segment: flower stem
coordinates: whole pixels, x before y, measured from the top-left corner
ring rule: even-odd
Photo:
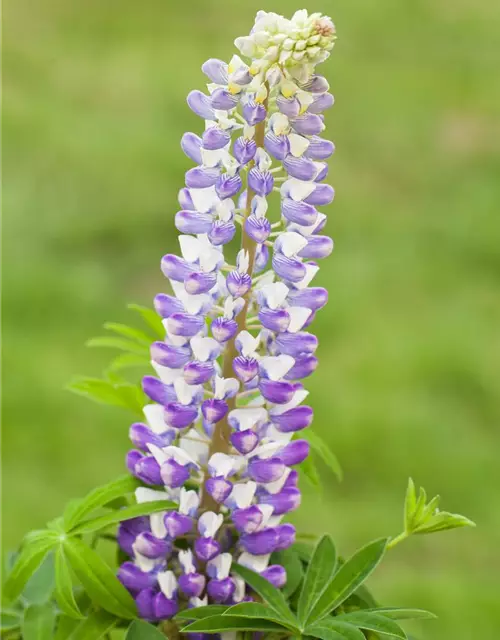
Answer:
[[[251,294],[251,289],[244,297],[245,303],[243,308],[236,318],[238,328],[234,337],[228,343],[225,349],[222,370],[222,377],[227,378],[233,377],[233,361],[238,355],[235,342],[238,334],[246,328],[247,317]],[[231,429],[227,416],[236,406],[236,396],[227,400],[229,410],[225,418],[216,423],[209,449],[208,459],[216,452],[229,453],[231,445],[230,441]],[[248,252],[248,272],[251,277],[254,269],[257,245],[245,232],[242,223],[242,235],[241,248]],[[200,507],[202,511],[219,511],[220,505],[205,491],[202,498]],[[266,118],[255,126],[255,141],[258,148],[264,148],[264,142]],[[254,194],[247,184],[247,197],[244,218],[250,217],[251,212],[251,205]],[[264,103],[264,107],[267,108],[267,99]],[[254,160],[250,163],[253,167]]]
[[[408,538],[410,534],[408,532],[404,531],[403,532],[396,536],[390,540],[389,541],[386,548],[388,550],[393,548],[398,544],[402,542]]]

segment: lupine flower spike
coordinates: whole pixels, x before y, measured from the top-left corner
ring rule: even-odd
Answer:
[[[234,560],[258,572],[278,588],[287,583],[284,567],[269,564],[272,552],[290,547],[296,534],[293,526],[282,522],[284,516],[301,505],[295,467],[309,455],[309,445],[299,434],[313,422],[313,408],[303,404],[308,394],[302,381],[316,369],[318,339],[308,330],[317,311],[327,303],[327,290],[310,285],[320,268],[316,261],[331,254],[333,240],[322,233],[327,217],[316,209],[333,201],[334,189],[324,182],[334,145],[323,137],[324,111],[334,104],[327,80],[315,72],[316,66],[328,58],[334,45],[335,28],[329,17],[301,10],[290,19],[260,10],[250,35],[235,39],[241,57],[235,54],[228,63],[213,58],[203,64],[208,92],[192,91],[186,100],[191,110],[205,122],[203,134],[186,133],[181,140],[182,151],[197,165],[187,171],[174,221],[179,232],[180,255],[165,255],[160,266],[174,293],[159,293],[153,303],[165,326],[165,340],[151,345],[151,362],[157,376],[145,376],[142,387],[152,402],[144,407],[145,423],[133,424],[129,434],[135,448],[127,456],[128,470],[146,485],[137,490],[138,502],[167,498],[178,503],[178,510],[126,521],[119,527],[119,545],[131,558],[119,568],[119,579],[135,597],[141,617],[151,621],[170,619],[179,609],[211,603],[236,603],[252,597],[242,580],[230,571]],[[227,263],[224,250],[237,234],[237,225],[241,226],[241,242],[234,266]],[[271,218],[268,197],[278,191],[281,211]]]

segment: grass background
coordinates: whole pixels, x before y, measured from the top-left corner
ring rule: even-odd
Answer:
[[[321,367],[309,381],[317,426],[341,460],[346,478],[340,485],[324,471],[325,496],[308,495],[296,520],[305,530],[331,530],[345,555],[367,540],[400,531],[403,496],[408,474],[432,493],[442,493],[445,508],[466,513],[479,527],[415,539],[393,551],[371,582],[379,597],[388,604],[429,607],[440,619],[422,627],[421,638],[463,640],[496,638],[498,622],[499,441],[500,271],[498,205],[500,198],[498,44],[500,5],[494,0],[338,0],[317,0],[307,8],[331,14],[339,31],[338,45],[324,69],[338,102],[328,116],[328,131],[338,148],[329,174],[339,196],[328,212],[336,249],[315,281],[330,290],[330,304],[316,319]],[[158,264],[163,254],[176,249],[173,215],[177,209],[176,194],[189,163],[178,148],[182,132],[201,126],[184,102],[189,89],[204,85],[199,65],[209,57],[230,58],[233,37],[247,32],[259,7],[289,14],[303,3],[203,0],[186,3],[155,0],[6,0],[4,7],[4,262],[3,534],[5,547],[15,546],[24,533],[60,513],[65,501],[122,472],[129,419],[127,413],[91,404],[62,390],[74,373],[97,374],[109,355],[85,349],[82,343],[106,320],[130,321],[126,302],[149,304],[155,293],[166,289]]]

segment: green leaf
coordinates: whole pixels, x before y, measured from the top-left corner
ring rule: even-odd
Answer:
[[[416,527],[413,532],[415,534],[426,534],[468,526],[476,527],[475,523],[466,517],[459,514],[454,514],[443,511],[438,511],[433,515],[424,523]]]
[[[326,618],[308,627],[304,630],[306,635],[316,637],[322,640],[365,640],[365,636],[357,627],[345,622],[338,621],[336,618]]]
[[[160,500],[156,501],[146,502],[129,506],[80,523],[69,531],[72,536],[99,530],[114,524],[133,518],[152,514],[157,512],[170,510],[178,508],[178,505],[168,500]]]
[[[367,545],[358,551],[347,561],[340,568],[325,588],[307,618],[307,623],[312,624],[321,619],[341,604],[362,584],[378,565],[384,554],[386,547],[387,539],[379,539]]]
[[[293,548],[298,555],[301,561],[307,564],[310,562],[311,557],[314,550],[314,541],[308,541],[300,539],[294,543]]]
[[[21,617],[21,612],[13,610],[7,610],[3,609],[0,613],[0,630],[3,632],[19,628],[22,622]]]
[[[150,358],[145,356],[131,353],[123,353],[114,358],[111,362],[108,368],[108,371],[119,371],[124,369],[138,367],[142,367],[145,369],[149,366],[150,362]]]
[[[165,337],[165,328],[163,325],[162,320],[159,316],[155,311],[151,309],[140,305],[134,304],[128,304],[128,308],[135,311],[140,314],[143,319],[150,327],[162,341]]]
[[[406,640],[407,636],[403,629],[393,620],[380,615],[363,611],[357,611],[344,614],[338,616],[336,620],[348,622],[362,629],[384,635],[388,635],[402,640]]]
[[[202,619],[208,617],[212,617],[216,615],[221,615],[227,611],[231,607],[228,605],[208,605],[199,607],[186,609],[177,613],[175,618],[180,619],[195,620]]]
[[[296,634],[300,634],[300,630],[297,624],[291,624],[288,618],[285,618],[264,604],[252,602],[244,602],[231,607],[222,616],[240,617],[254,619],[268,620],[286,627]]]
[[[321,492],[322,490],[322,486],[320,478],[314,461],[312,456],[308,456],[299,466],[299,469],[315,490]]]
[[[324,535],[317,544],[314,551],[304,579],[298,603],[297,615],[301,624],[304,624],[323,591],[333,575],[335,571],[337,559],[335,545],[330,535]]]
[[[140,355],[146,355],[149,353],[149,349],[143,344],[139,344],[133,341],[111,336],[100,336],[88,339],[85,346],[95,348],[111,348],[123,351],[129,353],[134,353]]]
[[[17,557],[14,565],[3,586],[3,597],[7,603],[16,600],[23,590],[29,579],[39,567],[48,553],[57,543],[58,537],[52,532],[46,531],[43,536],[33,537],[26,541],[21,552]]]
[[[376,607],[365,611],[368,613],[373,613],[382,615],[393,620],[406,619],[436,619],[437,615],[425,610],[408,608],[388,607]]]
[[[415,511],[416,505],[416,495],[415,484],[410,476],[408,483],[405,500],[404,511],[405,531],[410,532],[412,528],[413,519],[413,515]]]
[[[263,620],[224,615],[220,615],[197,620],[181,629],[182,633],[200,632],[209,633],[213,633],[229,631],[238,631],[242,630],[249,631],[285,632],[284,627],[280,625],[267,620]]]
[[[55,577],[54,568],[54,555],[50,552],[44,559],[41,564],[28,581],[23,591],[22,595],[25,601],[30,604],[42,604],[48,601],[53,593]]]
[[[263,577],[251,570],[233,562],[232,570],[243,578],[248,585],[275,611],[284,618],[295,624],[295,618],[288,606],[282,593],[272,585]]]
[[[292,548],[290,548],[285,550],[276,552],[272,555],[272,564],[278,564],[284,567],[286,571],[287,580],[285,585],[282,589],[282,593],[286,599],[290,598],[298,588],[303,578],[303,569],[299,554]]]
[[[114,383],[110,381],[97,378],[91,378],[79,377],[70,382],[67,387],[71,391],[86,398],[98,403],[121,407],[132,411],[136,414],[142,416],[142,408],[145,403],[145,396],[138,385],[127,383]]]
[[[143,346],[147,347],[148,351],[151,344],[154,339],[150,335],[143,331],[124,324],[111,322],[107,322],[102,326],[108,330],[116,333],[138,343]]]
[[[126,619],[136,618],[137,614],[135,603],[132,597],[107,564],[103,561],[99,555],[78,538],[66,539],[64,546],[66,555],[74,572],[91,599],[97,604],[108,612]]]
[[[157,628],[143,620],[134,620],[128,629],[125,640],[165,640],[165,635],[158,630]]]
[[[71,634],[77,626],[80,621],[70,617],[63,614],[60,614],[57,619],[57,625],[54,640],[68,640]]]
[[[337,458],[328,445],[321,437],[310,429],[300,431],[300,437],[306,439],[309,443],[312,449],[323,461],[336,476],[339,481],[341,481],[343,475],[341,466]]]
[[[82,499],[69,504],[64,513],[64,526],[67,531],[71,530],[76,525],[83,521],[84,518],[95,510],[108,504],[114,500],[132,492],[142,484],[138,480],[129,475],[124,475],[115,480],[94,489]]]
[[[77,604],[74,596],[70,570],[68,565],[63,547],[61,545],[56,552],[55,565],[56,587],[55,593],[57,602],[61,610],[69,616],[77,619],[83,616]]]
[[[98,640],[106,636],[117,624],[120,621],[114,616],[105,611],[100,610],[93,612],[74,629],[67,639],[68,640]]]
[[[44,604],[35,604],[31,605],[25,610],[22,625],[22,634],[23,640],[53,640],[56,615],[53,605],[49,602]]]

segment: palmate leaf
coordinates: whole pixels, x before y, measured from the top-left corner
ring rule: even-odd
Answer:
[[[468,526],[474,527],[475,523],[463,515],[436,510],[436,512],[423,523],[413,530],[413,534],[427,534]]]
[[[55,594],[57,602],[61,610],[69,616],[73,618],[78,619],[83,617],[74,596],[70,570],[67,561],[64,549],[61,545],[56,551],[55,566],[56,585]]]
[[[192,633],[196,632],[209,633],[216,633],[230,631],[253,631],[276,632],[286,633],[288,630],[279,624],[263,619],[255,619],[239,617],[227,615],[218,615],[197,620],[181,629],[182,633]]]
[[[324,535],[317,544],[313,552],[303,583],[298,603],[297,615],[300,623],[304,624],[325,587],[329,582],[335,571],[337,559],[335,546],[330,535]]]
[[[245,602],[233,606],[221,615],[225,616],[238,617],[253,619],[267,620],[284,626],[295,634],[300,634],[300,630],[297,624],[292,624],[289,619],[282,616],[266,605],[261,603]]]
[[[323,461],[336,476],[339,481],[341,481],[343,475],[341,466],[337,458],[328,445],[321,437],[310,429],[308,429],[300,432],[300,437],[306,439],[309,443],[312,449]]]
[[[316,491],[322,492],[322,486],[320,478],[313,457],[309,455],[298,467],[300,471]]]
[[[6,632],[20,627],[22,620],[21,616],[23,611],[12,610],[8,610],[3,608],[0,614],[0,632]]]
[[[134,620],[129,627],[124,640],[165,640],[165,635],[158,630],[157,628],[143,620]]]
[[[77,394],[101,404],[106,404],[127,409],[142,417],[142,408],[145,403],[145,396],[138,384],[137,385],[121,381],[115,382],[98,378],[82,377],[77,377],[67,385],[67,389]]]
[[[176,614],[176,619],[197,620],[218,615],[221,615],[232,607],[229,605],[208,605],[195,608],[191,608],[181,611]]]
[[[29,579],[22,593],[23,600],[30,604],[42,604],[47,602],[50,598],[54,589],[55,578],[54,555],[50,550],[38,568]]]
[[[378,614],[393,620],[412,619],[436,619],[437,615],[425,610],[408,608],[388,607],[376,607],[374,608],[364,610],[364,612]]]
[[[342,565],[325,588],[307,616],[306,624],[311,625],[326,616],[343,602],[363,583],[376,567],[384,555],[388,539],[379,539],[367,545],[358,551]]]
[[[86,347],[97,348],[110,348],[115,349],[129,353],[133,353],[139,355],[148,355],[149,351],[148,347],[145,344],[136,342],[125,338],[112,336],[99,336],[88,339],[86,343]]]
[[[107,322],[102,326],[106,329],[135,342],[149,349],[151,343],[154,338],[145,332],[127,325],[113,322]]]
[[[93,612],[84,620],[79,623],[64,640],[99,640],[107,635],[118,624],[119,619],[105,611],[99,610]]]
[[[393,620],[382,615],[377,614],[364,611],[357,611],[339,615],[336,620],[346,622],[368,631],[372,631],[378,634],[390,636],[402,640],[406,640],[407,636],[403,629]]]
[[[322,640],[365,640],[365,635],[355,626],[346,622],[339,621],[335,618],[324,618],[324,619],[306,628],[305,633],[306,635],[316,637]]]
[[[78,538],[67,538],[64,542],[64,550],[71,567],[92,601],[110,613],[125,619],[132,619],[138,616],[134,600],[110,568],[95,551]]]
[[[94,489],[82,499],[77,501],[73,501],[69,504],[64,513],[64,527],[67,532],[72,529],[94,511],[108,504],[116,499],[131,493],[142,484],[138,480],[129,475],[124,475],[115,480]]]
[[[25,610],[22,625],[22,636],[23,640],[53,640],[56,615],[53,605],[49,602],[44,604],[35,604],[31,605]]]
[[[2,589],[3,593],[3,597],[6,603],[12,602],[16,600],[23,590],[28,581],[42,563],[44,559],[52,548],[58,544],[58,535],[54,532],[48,531],[44,531],[25,539],[24,545],[20,553],[17,557],[13,567],[6,579]]]
[[[165,328],[163,325],[162,320],[159,316],[155,311],[151,309],[140,305],[134,304],[129,304],[128,308],[137,312],[158,337],[163,340],[165,336]]]
[[[291,597],[298,588],[303,578],[304,574],[299,554],[292,548],[291,548],[273,553],[271,559],[271,564],[278,564],[284,567],[286,572],[287,580],[285,585],[282,589],[283,594],[287,599]]]
[[[282,593],[261,576],[253,571],[241,565],[234,563],[232,566],[232,570],[243,578],[248,585],[276,612],[284,619],[289,620],[293,625],[296,619],[290,610]]]
[[[123,353],[114,358],[109,365],[107,371],[112,372],[120,371],[124,369],[134,368],[139,367],[145,370],[150,366],[150,360],[149,356],[130,353]]]
[[[166,511],[178,508],[178,505],[168,500],[160,500],[156,501],[146,502],[128,506],[108,513],[98,517],[81,522],[69,531],[70,534],[75,535],[96,531],[117,523],[141,516],[145,516],[162,511]]]

